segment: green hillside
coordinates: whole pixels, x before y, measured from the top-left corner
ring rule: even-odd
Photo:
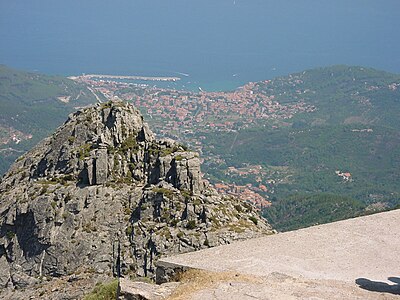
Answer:
[[[315,105],[317,110],[310,114],[297,115],[290,122],[296,126],[311,126],[345,124],[360,124],[381,125],[387,127],[400,128],[398,120],[400,116],[400,75],[388,73],[369,68],[351,66],[335,66],[310,70],[284,77],[278,78],[269,83],[261,82],[256,85],[256,90],[267,95],[273,94],[280,103],[289,103],[301,100],[307,103]]]
[[[53,132],[55,128],[63,123],[69,114],[78,107],[90,104],[95,103],[96,99],[93,93],[84,86],[66,78],[19,71],[0,65],[0,174],[4,173],[12,162],[22,153],[29,149],[40,140]]]
[[[212,182],[234,183],[243,186],[249,184],[256,188],[260,185],[267,187],[256,191],[272,201],[273,205],[262,212],[278,230],[287,230],[396,207],[400,204],[400,84],[400,75],[385,72],[363,67],[347,66],[333,66],[310,70],[271,80],[251,84],[254,95],[264,95],[282,104],[280,114],[283,118],[274,118],[272,110],[270,119],[255,120],[250,126],[238,126],[231,130],[221,131],[194,128],[180,138],[200,141],[205,161],[202,168]],[[64,121],[69,113],[80,107],[96,101],[96,97],[87,87],[65,78],[41,75],[13,70],[0,65],[0,173],[4,173],[14,159],[30,148]],[[314,109],[303,111],[299,109],[285,114],[285,107],[296,106],[302,103]],[[220,122],[237,118],[225,110]],[[162,118],[159,122],[167,124],[169,118]],[[241,118],[240,123],[244,125],[247,121]],[[156,119],[148,118],[150,124]]]
[[[363,212],[365,207],[360,201],[347,197],[329,194],[312,194],[308,195],[295,195],[278,201],[270,208],[264,211],[264,217],[267,218],[273,227],[282,231],[287,231],[310,226],[332,222],[357,216]]]
[[[246,129],[236,132],[209,133],[205,142],[205,154],[220,157],[224,163],[220,164],[211,161],[206,164],[206,170],[214,181],[234,182],[238,184],[252,183],[257,187],[261,176],[263,181],[269,180],[269,193],[265,193],[273,202],[272,207],[265,210],[264,215],[268,218],[277,220],[276,225],[281,231],[321,222],[321,211],[328,212],[331,202],[327,201],[326,193],[342,200],[333,202],[339,209],[331,212],[332,216],[324,216],[323,220],[334,220],[359,214],[366,211],[392,208],[400,203],[400,90],[400,76],[367,68],[339,66],[311,70],[266,82],[257,83],[256,90],[267,95],[275,95],[275,99],[282,103],[301,101],[315,106],[315,112],[297,114],[282,126],[272,128],[267,126]],[[261,165],[264,173],[241,177],[235,176],[225,171],[230,165],[239,168],[248,165]],[[316,199],[320,199],[317,209],[306,212],[292,208],[295,202],[301,207],[318,203]],[[351,177],[346,179],[336,173],[350,173]],[[290,218],[285,217],[284,209],[290,210]],[[347,210],[347,214],[337,213]]]

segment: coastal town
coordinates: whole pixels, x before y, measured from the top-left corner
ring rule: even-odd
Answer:
[[[285,120],[290,119],[296,114],[302,112],[311,112],[315,110],[314,106],[306,104],[301,98],[295,99],[290,103],[282,104],[275,100],[276,96],[271,93],[267,95],[255,88],[257,83],[251,82],[233,91],[225,92],[208,92],[202,91],[196,92],[159,88],[154,86],[111,80],[95,80],[92,76],[84,76],[74,77],[74,80],[83,82],[109,99],[118,98],[131,102],[144,114],[149,117],[154,130],[161,135],[175,133],[178,137],[183,134],[191,132],[195,129],[198,132],[223,131],[233,131],[253,126],[259,124],[275,126]],[[262,82],[267,85],[271,80]]]
[[[304,112],[312,112],[317,108],[307,104],[298,97],[284,104],[278,102],[272,88],[265,94],[266,88],[272,81],[268,80],[262,82],[263,89],[260,89],[260,83],[251,82],[233,91],[223,92],[208,92],[201,90],[197,92],[162,88],[145,84],[122,81],[118,75],[112,78],[84,75],[73,77],[74,80],[85,83],[93,92],[101,94],[108,99],[121,99],[130,102],[142,112],[156,134],[163,137],[169,137],[183,141],[193,149],[201,153],[204,151],[204,143],[207,133],[218,132],[233,132],[254,126],[268,126],[272,127],[285,126],[286,122],[296,114]],[[273,181],[264,174],[261,166],[249,167],[237,169],[231,165],[226,171],[226,175],[239,178],[254,177],[251,183],[242,184],[214,182],[216,189],[227,196],[234,196],[254,204],[260,209],[267,207],[272,204],[268,199],[268,195],[273,193]],[[218,163],[218,158],[207,152],[208,160]],[[297,94],[301,95],[301,90]]]

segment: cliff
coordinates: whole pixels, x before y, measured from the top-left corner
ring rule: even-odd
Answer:
[[[160,256],[193,251],[271,233],[271,227],[261,219],[251,205],[229,198],[223,198],[201,178],[199,155],[170,139],[157,140],[138,111],[129,104],[117,101],[100,104],[76,112],[52,135],[16,161],[0,181],[0,287],[25,287],[39,282],[42,277],[51,278],[74,274],[80,272],[112,276],[116,264],[117,244],[121,247],[122,272],[126,274],[153,277],[155,263]]]

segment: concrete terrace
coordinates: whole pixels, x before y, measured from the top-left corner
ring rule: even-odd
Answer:
[[[269,236],[161,259],[158,264],[162,266],[175,265],[214,272],[227,272],[255,276],[256,282],[242,282],[231,279],[214,283],[192,292],[187,299],[329,299],[400,299],[400,210],[381,213]]]

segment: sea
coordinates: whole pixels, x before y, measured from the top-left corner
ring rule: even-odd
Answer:
[[[72,0],[68,1],[50,0],[0,0],[0,63],[14,68],[41,73],[67,76],[84,74],[97,74],[181,77],[181,81],[173,83],[153,82],[149,84],[184,89],[213,91],[232,90],[250,81],[264,80],[317,67],[339,64],[366,66],[400,74],[400,1],[396,0],[278,0],[126,0]]]

